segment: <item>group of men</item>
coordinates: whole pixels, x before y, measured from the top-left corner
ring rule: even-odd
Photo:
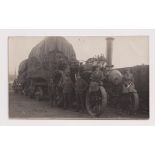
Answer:
[[[86,93],[88,89],[89,85],[88,87],[89,82],[83,79],[80,73],[76,74],[75,82],[72,80],[69,72],[64,73],[66,72],[61,71],[60,76],[61,77],[58,83],[55,83],[51,78],[49,85],[51,89],[49,92],[50,92],[50,101],[52,106],[55,105],[60,105],[65,109],[71,108],[73,106],[73,102],[75,107],[76,104],[76,111],[85,111],[85,101]],[[105,73],[100,67],[96,66],[97,67],[94,67],[90,77],[91,82],[92,81],[99,82],[101,86],[102,85],[103,85],[102,81],[106,78],[106,74]],[[128,70],[127,70],[124,75],[124,82],[127,83],[131,82],[134,83],[133,74]]]
[[[75,103],[76,103],[76,105],[74,104],[74,108],[76,106],[76,111],[85,111],[85,100],[86,92],[88,87],[88,83],[82,78],[80,74],[77,74],[74,83],[73,80],[72,80],[69,72],[65,72],[61,71],[60,74],[61,78],[60,78],[58,83],[56,83],[52,80],[54,79],[50,79],[49,86],[50,98],[50,102],[52,106],[56,105],[60,105],[61,106],[65,109],[68,109],[73,107],[73,103]],[[75,101],[76,99],[76,102]]]

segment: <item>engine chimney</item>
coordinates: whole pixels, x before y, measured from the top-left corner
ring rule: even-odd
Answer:
[[[107,51],[106,55],[107,63],[106,67],[108,70],[112,69],[113,65],[112,64],[112,58],[113,46],[113,42],[114,38],[110,37],[107,37],[106,40],[106,51]]]

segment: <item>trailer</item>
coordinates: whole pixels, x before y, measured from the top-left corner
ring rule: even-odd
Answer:
[[[40,100],[41,99],[46,96],[48,97],[50,93],[48,90],[50,78],[55,80],[55,76],[58,76],[59,72],[64,71],[62,72],[67,72],[71,68],[68,66],[72,65],[73,66],[75,61],[77,61],[76,58],[75,52],[72,46],[65,38],[61,37],[47,37],[34,47],[31,51],[27,59],[22,62],[21,63],[19,67],[19,74],[18,79],[21,84],[22,82],[23,90],[24,94],[29,96],[33,98],[34,97]],[[71,76],[74,78],[74,75]]]

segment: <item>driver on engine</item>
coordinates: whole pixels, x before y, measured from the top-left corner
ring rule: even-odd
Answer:
[[[99,66],[94,66],[93,71],[90,78],[92,81],[99,82],[101,84],[102,84],[102,80],[103,81],[105,77],[104,78],[103,70],[102,72]]]
[[[124,94],[126,91],[126,93],[135,91],[134,78],[133,74],[131,73],[129,69],[128,68],[125,72],[123,79],[123,84],[124,82],[123,89]]]
[[[97,92],[99,90],[99,86],[102,86],[103,85],[103,81],[105,77],[104,78],[103,70],[102,72],[99,66],[95,66],[93,69],[93,71],[90,78],[91,81],[89,89],[89,92]]]

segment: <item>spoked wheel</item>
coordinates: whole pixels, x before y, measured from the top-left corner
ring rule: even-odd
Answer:
[[[35,96],[35,86],[33,85],[34,86],[30,86],[28,89],[27,94],[30,98],[34,98]]]
[[[28,96],[28,93],[26,89],[24,87],[23,92],[24,97],[25,96]]]
[[[139,107],[139,97],[137,93],[129,93],[128,97],[129,105],[130,112],[135,113],[136,113]]]
[[[107,94],[104,88],[102,87],[100,87],[98,91],[92,92],[88,92],[86,96],[86,108],[88,112],[91,116],[96,117],[102,114],[107,104]]]
[[[34,95],[36,100],[40,101],[43,97],[43,89],[41,87],[37,87]]]
[[[26,96],[29,96],[29,90],[26,86],[23,90],[23,94]]]

